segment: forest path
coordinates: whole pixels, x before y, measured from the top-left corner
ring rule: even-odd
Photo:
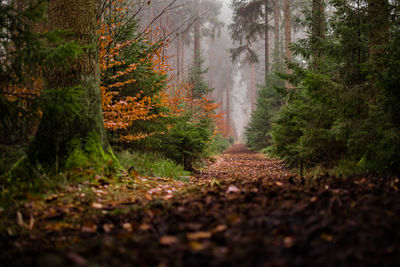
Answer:
[[[394,266],[400,262],[400,202],[397,178],[383,180],[375,177],[356,177],[343,179],[322,177],[306,184],[289,173],[281,162],[250,151],[243,145],[234,145],[212,163],[208,169],[168,200],[154,199],[144,205],[134,205],[127,211],[117,209],[110,213],[106,210],[91,216],[79,230],[65,228],[58,230],[36,232],[25,237],[7,242],[0,247],[4,253],[0,260],[7,260],[12,265],[64,266],[68,265],[99,266],[301,266]]]

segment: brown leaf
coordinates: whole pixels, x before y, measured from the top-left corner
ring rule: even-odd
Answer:
[[[331,242],[333,240],[333,236],[329,234],[323,233],[322,232],[321,237],[322,239],[328,242]]]
[[[93,233],[97,231],[97,226],[94,222],[90,221],[88,221],[82,226],[81,231],[87,233]]]
[[[114,225],[112,224],[104,224],[103,227],[103,229],[105,233],[109,233],[114,227]]]
[[[21,213],[22,212],[17,211],[17,225],[21,226],[22,228],[25,224],[23,220],[23,217]]]
[[[285,237],[283,241],[285,247],[288,248],[292,247],[293,246],[295,241],[294,237],[288,236],[289,237]]]
[[[233,185],[230,185],[227,190],[226,193],[236,193],[240,192],[240,189]]]
[[[122,224],[123,229],[124,229],[129,232],[132,232],[133,230],[132,224],[130,223],[123,223],[123,226]]]
[[[159,243],[163,245],[169,245],[167,246],[177,244],[179,243],[179,241],[176,237],[167,235],[168,236],[164,236],[159,239]]]
[[[100,203],[98,203],[94,202],[94,204],[93,202],[91,206],[95,209],[102,209],[103,207],[104,206]]]
[[[192,249],[192,250],[199,251],[203,250],[205,249],[205,245],[197,241],[191,241],[190,240],[189,245]]]
[[[139,229],[143,231],[147,231],[147,230],[151,229],[151,225],[145,223],[141,225],[140,225]]]
[[[35,222],[33,215],[30,215],[29,225],[28,226],[29,230],[32,230],[34,226]]]
[[[227,226],[223,224],[216,226],[213,230],[214,233],[218,232],[222,232],[226,230],[227,228]]]
[[[212,235],[212,233],[211,232],[207,232],[199,231],[200,232],[187,233],[187,237],[189,240],[193,240],[206,239],[211,237]]]

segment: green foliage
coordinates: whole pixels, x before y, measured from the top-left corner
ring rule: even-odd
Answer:
[[[224,151],[233,144],[234,140],[232,139],[228,139],[224,137],[219,133],[217,133],[212,139],[209,145],[208,146],[206,154],[209,155],[214,155],[222,153]]]
[[[177,164],[173,161],[164,157],[161,153],[153,153],[131,152],[126,150],[121,152],[117,152],[116,155],[120,163],[127,171],[132,169],[136,171],[141,175],[146,176],[151,176],[164,177],[176,179],[179,179],[184,176],[188,176],[191,174],[184,170],[183,166]]]
[[[205,155],[208,143],[210,141],[212,133],[212,125],[210,119],[203,119],[197,122],[191,121],[187,118],[188,120],[183,119],[176,124],[163,139],[163,150],[166,156],[172,159],[176,162],[183,165],[185,169],[191,171],[193,168],[193,163]]]
[[[76,139],[69,141],[67,146],[68,152],[68,157],[65,162],[65,166],[63,166],[65,170],[70,170],[78,168],[87,168],[92,167],[98,170],[103,170],[106,165],[108,169],[107,172],[114,172],[121,168],[117,160],[110,149],[106,153],[103,148],[101,144],[100,137],[95,133],[91,133],[83,143],[80,139]]]
[[[262,86],[258,92],[257,101],[257,106],[251,117],[250,123],[246,129],[247,145],[253,150],[260,150],[270,145],[271,141],[271,137],[270,132],[277,113],[281,105],[282,100],[280,95],[276,92],[275,88],[282,86],[282,81],[274,74],[268,74],[268,86]]]
[[[400,125],[398,117],[399,86],[400,76],[398,71],[400,58],[399,47],[399,17],[390,18],[389,37],[385,47],[387,54],[379,54],[379,58],[370,58],[368,36],[371,26],[368,22],[368,15],[365,1],[357,7],[356,1],[332,1],[336,11],[327,23],[327,30],[322,39],[312,33],[314,20],[311,11],[306,11],[304,24],[309,35],[292,46],[294,54],[303,58],[308,64],[289,63],[293,75],[280,75],[293,84],[297,89],[288,91],[281,89],[287,103],[280,111],[271,132],[273,139],[272,146],[269,150],[286,161],[290,166],[328,169],[340,174],[347,174],[359,172],[400,173]],[[391,9],[399,9],[396,5]],[[378,62],[386,62],[384,66]]]
[[[16,145],[12,146],[8,145],[1,145],[0,143],[0,176],[7,172],[18,160],[26,155],[24,150],[23,147]]]

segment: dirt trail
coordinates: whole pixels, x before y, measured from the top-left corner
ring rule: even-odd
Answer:
[[[95,232],[70,230],[44,232],[18,239],[8,240],[1,245],[3,263],[8,262],[9,266],[18,265],[63,266],[67,265],[114,266],[397,266],[400,262],[400,213],[399,180],[395,178],[359,177],[340,178],[322,177],[306,183],[292,176],[280,161],[269,159],[259,154],[251,152],[243,145],[235,145],[220,157],[204,172],[198,175],[194,183],[167,201],[153,200],[144,207],[135,206],[128,212],[99,214],[93,217],[93,222],[99,230]],[[115,226],[107,230],[104,225]]]

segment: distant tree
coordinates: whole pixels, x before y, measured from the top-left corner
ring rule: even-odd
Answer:
[[[265,56],[264,60],[265,74],[265,83],[266,83],[270,67],[269,52],[269,32],[270,28],[269,23],[269,15],[273,10],[268,0],[249,0],[245,1],[241,0],[232,0],[233,16],[233,22],[229,27],[231,31],[231,35],[234,42],[239,44],[239,46],[231,50],[233,60],[238,59],[241,54],[245,53],[247,61],[253,63],[258,61],[257,53],[252,48],[252,44],[256,41],[261,39],[264,40],[264,52]]]

